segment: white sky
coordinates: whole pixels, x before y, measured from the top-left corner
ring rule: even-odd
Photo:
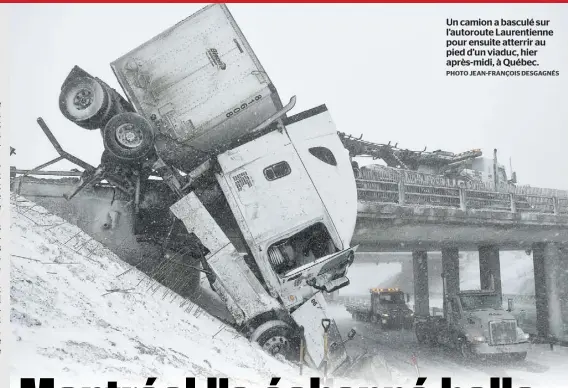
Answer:
[[[521,184],[568,189],[568,141],[568,49],[568,5],[472,4],[468,5],[310,4],[230,4],[229,8],[277,88],[284,103],[294,94],[299,100],[292,114],[326,103],[339,130],[377,142],[392,142],[411,149],[442,149],[457,152],[480,147],[489,158],[494,147],[498,149],[500,161],[508,167],[510,156]],[[66,149],[95,165],[99,163],[103,140],[98,131],[87,131],[66,120],[58,109],[58,97],[61,84],[73,66],[78,65],[122,92],[110,68],[111,62],[201,8],[205,4],[153,5],[75,4],[43,5],[34,4],[3,6],[10,14],[10,116],[11,142],[18,152],[9,162],[20,168],[31,168],[57,156],[35,121],[41,115]],[[531,18],[550,19],[555,33],[539,56],[543,70],[560,70],[560,77],[521,78],[455,78],[445,76],[445,31],[447,18]]]

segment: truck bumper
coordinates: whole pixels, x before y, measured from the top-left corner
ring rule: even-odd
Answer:
[[[473,353],[482,355],[485,354],[491,355],[508,354],[528,352],[529,348],[529,342],[523,342],[525,343],[520,343],[504,345],[491,345],[487,343],[477,344],[472,344],[471,349]]]

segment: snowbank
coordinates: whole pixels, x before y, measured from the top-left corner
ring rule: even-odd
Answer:
[[[296,367],[282,363],[250,345],[248,341],[189,302],[171,293],[122,261],[77,228],[22,198],[14,198],[12,202],[11,249],[11,318],[13,337],[13,352],[10,359],[11,379],[17,379],[31,375],[57,377],[56,385],[65,380],[76,385],[80,382],[86,385],[102,385],[109,379],[119,379],[119,387],[127,381],[140,386],[144,385],[146,377],[158,377],[155,386],[166,386],[165,379],[173,386],[182,386],[185,376],[195,376],[198,383],[208,377],[230,377],[230,381],[240,380],[243,384],[267,386],[271,376],[297,376]]]

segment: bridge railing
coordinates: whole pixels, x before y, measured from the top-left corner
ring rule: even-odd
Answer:
[[[521,212],[543,213],[547,214],[568,215],[568,191],[561,190],[537,188],[528,186],[516,186],[505,183],[497,186],[481,182],[469,182],[411,171],[378,166],[372,170],[364,168],[358,172],[357,185],[360,200],[373,202],[397,204],[454,208],[463,210],[472,209],[500,211],[516,213]]]

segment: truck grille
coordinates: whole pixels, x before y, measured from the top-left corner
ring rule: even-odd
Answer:
[[[512,320],[508,320],[506,321],[495,321],[489,323],[490,327],[491,344],[496,345],[500,345],[511,344],[516,342],[517,335],[516,330],[516,321]]]

